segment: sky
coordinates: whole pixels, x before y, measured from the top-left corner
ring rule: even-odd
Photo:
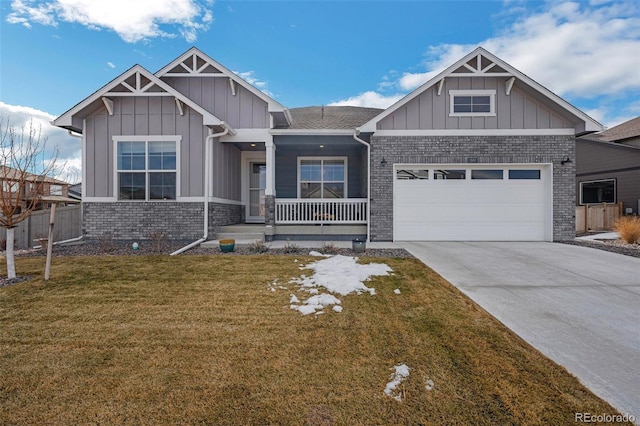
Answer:
[[[480,45],[610,128],[640,114],[640,2],[599,0],[567,1],[481,0],[459,1],[425,1],[361,0],[341,1],[141,0],[0,0],[0,117],[8,117],[18,129],[31,119],[47,138],[49,146],[58,146],[58,159],[66,165],[65,179],[77,181],[80,168],[80,140],[50,126],[49,122],[137,63],[154,73],[194,45],[288,108],[316,105],[353,105],[386,108]]]

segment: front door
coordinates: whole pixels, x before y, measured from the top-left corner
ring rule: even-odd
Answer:
[[[249,162],[249,210],[247,216],[247,222],[260,222],[264,223],[265,217],[265,198],[266,176],[266,162]]]

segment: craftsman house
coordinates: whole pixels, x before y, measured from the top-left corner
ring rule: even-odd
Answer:
[[[82,134],[83,154],[82,198],[86,238],[97,238],[109,230],[118,239],[143,239],[156,230],[166,231],[173,240],[210,240],[230,224],[256,224],[266,239],[343,239],[361,237],[376,241],[403,240],[562,240],[574,237],[575,163],[575,136],[603,130],[599,123],[481,47],[476,49],[386,110],[352,107],[328,107],[286,108],[196,48],[192,48],[154,74],[137,64],[57,118],[52,124]]]

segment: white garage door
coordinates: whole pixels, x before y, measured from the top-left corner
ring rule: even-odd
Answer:
[[[529,165],[403,165],[395,164],[394,169],[394,241],[543,241],[552,239],[552,197],[551,166]]]

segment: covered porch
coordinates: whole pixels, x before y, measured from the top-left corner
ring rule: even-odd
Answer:
[[[308,238],[362,237],[367,235],[368,207],[368,145],[355,140],[351,133],[319,135],[281,134],[274,130],[268,141],[235,144],[242,150],[242,201],[246,212],[245,223],[265,224],[265,240]]]

